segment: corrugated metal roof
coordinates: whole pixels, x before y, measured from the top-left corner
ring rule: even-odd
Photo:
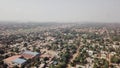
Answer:
[[[29,54],[22,54],[23,57],[27,59],[30,59],[36,56]]]
[[[36,52],[26,51],[22,54],[29,54],[35,56],[39,54],[40,53]]]
[[[18,64],[22,64],[26,62],[26,60],[24,59],[18,58],[12,61],[13,62]]]

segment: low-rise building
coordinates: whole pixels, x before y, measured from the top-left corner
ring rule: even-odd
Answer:
[[[22,53],[22,56],[26,59],[33,59],[39,57],[40,53],[36,52],[26,51]]]
[[[8,67],[12,67],[16,66],[21,67],[24,65],[27,60],[20,58],[23,56],[19,55],[15,55],[17,56],[13,56],[6,59],[4,59],[4,63],[8,65]]]
[[[35,59],[39,58],[40,54],[36,52],[26,51],[24,52],[20,55],[17,55],[4,59],[4,63],[8,65],[8,67],[13,68],[11,67],[18,66],[16,67],[21,67],[27,63],[28,59],[34,60]]]
[[[12,63],[17,66],[20,67],[21,67],[25,64],[27,60],[20,58],[18,58],[14,60],[13,59]]]

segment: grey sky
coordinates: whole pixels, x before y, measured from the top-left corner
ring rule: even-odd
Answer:
[[[27,21],[44,22],[84,22],[82,21],[91,22],[120,22],[120,0],[0,0],[0,21]]]

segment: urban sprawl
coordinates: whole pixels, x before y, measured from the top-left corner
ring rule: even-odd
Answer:
[[[90,23],[86,24],[72,23],[6,23],[2,22],[0,25],[0,68],[120,68],[120,24],[118,23]]]

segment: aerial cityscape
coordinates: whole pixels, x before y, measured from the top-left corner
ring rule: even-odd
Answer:
[[[120,68],[120,0],[0,0],[0,68]]]
[[[43,23],[36,23],[31,24],[25,23],[12,23],[10,24],[4,23],[0,25],[0,68],[8,68],[6,67],[13,68],[119,68],[120,66],[120,24],[118,23],[100,23],[99,24],[93,23],[88,24],[70,23]]]

